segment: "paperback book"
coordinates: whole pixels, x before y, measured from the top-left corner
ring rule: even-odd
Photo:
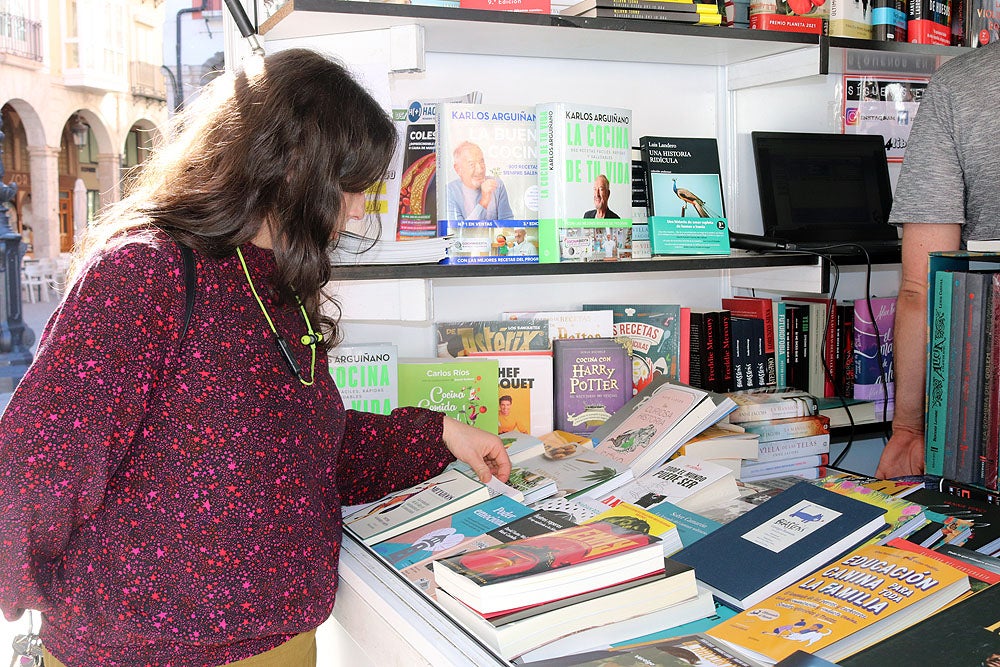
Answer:
[[[387,343],[340,345],[331,351],[329,357],[329,368],[344,405],[348,409],[386,415],[399,406],[398,393],[398,351],[395,345]]]
[[[538,148],[536,115],[533,108],[495,105],[445,103],[438,106],[437,153],[438,168],[437,197],[442,204],[438,209],[437,230],[439,235],[450,235],[454,238],[449,248],[447,263],[457,264],[537,262],[538,184]]]
[[[433,564],[435,560],[485,548],[570,527],[578,523],[568,518],[563,512],[552,512],[542,509],[536,509],[531,513],[446,548],[441,548],[426,558],[401,570],[401,574],[432,599],[436,598],[437,589],[433,572]]]
[[[374,545],[373,550],[399,570],[432,557],[437,553],[453,548],[489,531],[532,513],[532,509],[505,496],[497,496],[478,504],[432,521]]]
[[[650,535],[604,522],[597,522],[553,532],[434,561],[433,567],[437,586],[481,614],[509,611],[588,592],[661,571],[664,565],[660,540]]]
[[[441,412],[464,423],[495,434],[498,426],[498,381],[499,377],[498,362],[493,359],[470,358],[466,359],[402,359],[398,368],[400,384],[399,397],[401,405],[427,408]]]
[[[596,498],[632,480],[632,471],[622,464],[595,451],[589,438],[557,430],[542,437],[545,444],[544,453],[519,461],[517,466],[527,472],[554,480],[560,496],[574,498],[578,496]]]
[[[741,424],[747,432],[758,436],[760,445],[781,440],[820,435],[829,435],[829,418],[824,415],[816,414],[810,416],[745,422]]]
[[[649,214],[670,218],[725,218],[725,211],[717,140],[712,138],[644,136],[639,139],[642,158],[646,168],[649,197]]]
[[[693,569],[687,566],[681,566],[665,558],[659,573],[620,585],[600,590],[598,595],[586,595],[559,601],[559,606],[542,610],[530,609],[494,617],[485,617],[457,600],[450,593],[438,591],[438,603],[506,658],[510,659],[562,637],[656,612],[688,600],[696,599],[698,592]]]
[[[632,113],[628,109],[568,103],[547,103],[537,105],[539,147],[539,262],[582,261],[614,261],[631,252],[631,137]]]
[[[631,366],[628,351],[614,339],[593,338],[589,339],[562,339],[553,342],[553,367],[554,421],[556,429],[583,435],[591,434],[625,404],[632,394]]]
[[[550,355],[516,355],[498,354],[485,356],[496,359],[499,366],[498,397],[498,434],[517,432],[540,436],[553,430],[553,361]]]
[[[444,516],[450,515],[489,499],[489,491],[485,485],[464,475],[457,471],[449,470],[416,485],[390,494],[370,505],[344,518],[344,525],[364,543],[370,546],[389,539]]]
[[[710,630],[706,634],[768,664],[782,660],[800,648],[806,648],[814,655],[836,662],[936,612],[969,590],[967,574],[935,559],[886,546],[866,545],[810,573],[793,584]],[[897,657],[891,664],[900,664]]]
[[[570,311],[503,312],[502,319],[522,321],[543,321],[547,323],[550,341],[561,339],[592,338],[609,338],[614,336],[614,315],[612,310],[585,310]]]
[[[480,101],[483,93],[476,91],[467,95],[435,100],[413,100],[407,105],[402,143],[401,175],[399,179],[398,218],[396,241],[437,237],[436,156],[436,105],[446,101],[476,103]]]
[[[876,415],[881,415],[888,401],[888,415],[891,419],[894,396],[894,373],[893,359],[894,329],[896,302],[896,297],[871,297],[871,312],[866,299],[855,300],[855,357],[854,398],[875,401]]]
[[[697,512],[700,508],[739,497],[739,493],[734,476],[731,470],[712,461],[693,459],[689,457],[678,457],[667,462],[661,467],[638,477],[633,481],[611,492],[601,500],[610,505],[626,502],[652,510],[661,503],[667,502],[685,509]]]
[[[663,463],[693,436],[724,417],[733,404],[724,397],[671,381],[667,376],[662,375],[657,377],[601,426],[592,432],[596,451],[630,469],[637,477]]]

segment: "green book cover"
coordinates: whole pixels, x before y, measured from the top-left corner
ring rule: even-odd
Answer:
[[[441,412],[462,422],[494,434],[498,432],[498,389],[499,363],[494,359],[462,359],[402,360],[399,365],[399,400],[401,406],[423,407]]]
[[[398,406],[397,346],[389,343],[374,343],[368,344],[338,346],[329,353],[329,369],[346,409],[382,414],[388,414]]]
[[[632,164],[631,131],[632,112],[627,109],[566,103],[537,104],[539,151],[539,261],[543,263],[578,261],[614,261],[631,257]]]
[[[941,476],[943,471],[948,389],[949,385],[948,358],[950,345],[952,297],[952,272],[940,271],[935,274],[933,309],[931,315],[930,338],[927,371],[927,380],[925,440],[926,445],[925,460],[926,474]]]

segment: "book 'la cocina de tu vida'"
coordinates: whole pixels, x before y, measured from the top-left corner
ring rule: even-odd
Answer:
[[[578,261],[613,261],[631,255],[631,113],[629,109],[567,103],[537,104],[539,141],[539,262]]]
[[[446,104],[438,105],[437,164],[438,233],[452,235],[453,239],[448,252],[448,263],[521,263],[538,261],[537,223],[538,219],[538,148],[536,114],[534,108],[492,105]]]

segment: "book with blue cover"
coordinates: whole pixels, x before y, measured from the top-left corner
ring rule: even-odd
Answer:
[[[752,606],[859,544],[884,526],[885,509],[816,486],[802,481],[688,546],[673,556],[676,560],[695,566],[698,579],[723,601],[740,610]],[[754,567],[733,567],[734,563],[752,563]]]

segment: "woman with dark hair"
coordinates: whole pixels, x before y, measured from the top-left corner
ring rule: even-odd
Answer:
[[[328,256],[346,222],[364,216],[364,192],[383,178],[397,139],[390,119],[343,67],[307,50],[288,50],[265,58],[259,73],[218,78],[181,118],[182,131],[142,171],[130,195],[92,227],[78,251],[69,289],[44,330],[35,359],[0,422],[0,606],[11,621],[30,608],[42,611],[46,665],[213,666],[253,660],[252,665],[315,665],[315,628],[328,618],[333,607],[341,533],[341,505],[369,502],[435,475],[456,457],[472,465],[484,482],[493,474],[505,481],[511,466],[499,438],[428,410],[401,407],[387,417],[345,410],[327,369],[327,352],[340,338],[336,318],[323,313],[324,287],[333,276]],[[196,284],[188,288],[181,245],[194,251]],[[189,320],[186,297],[192,290],[196,301]]]

